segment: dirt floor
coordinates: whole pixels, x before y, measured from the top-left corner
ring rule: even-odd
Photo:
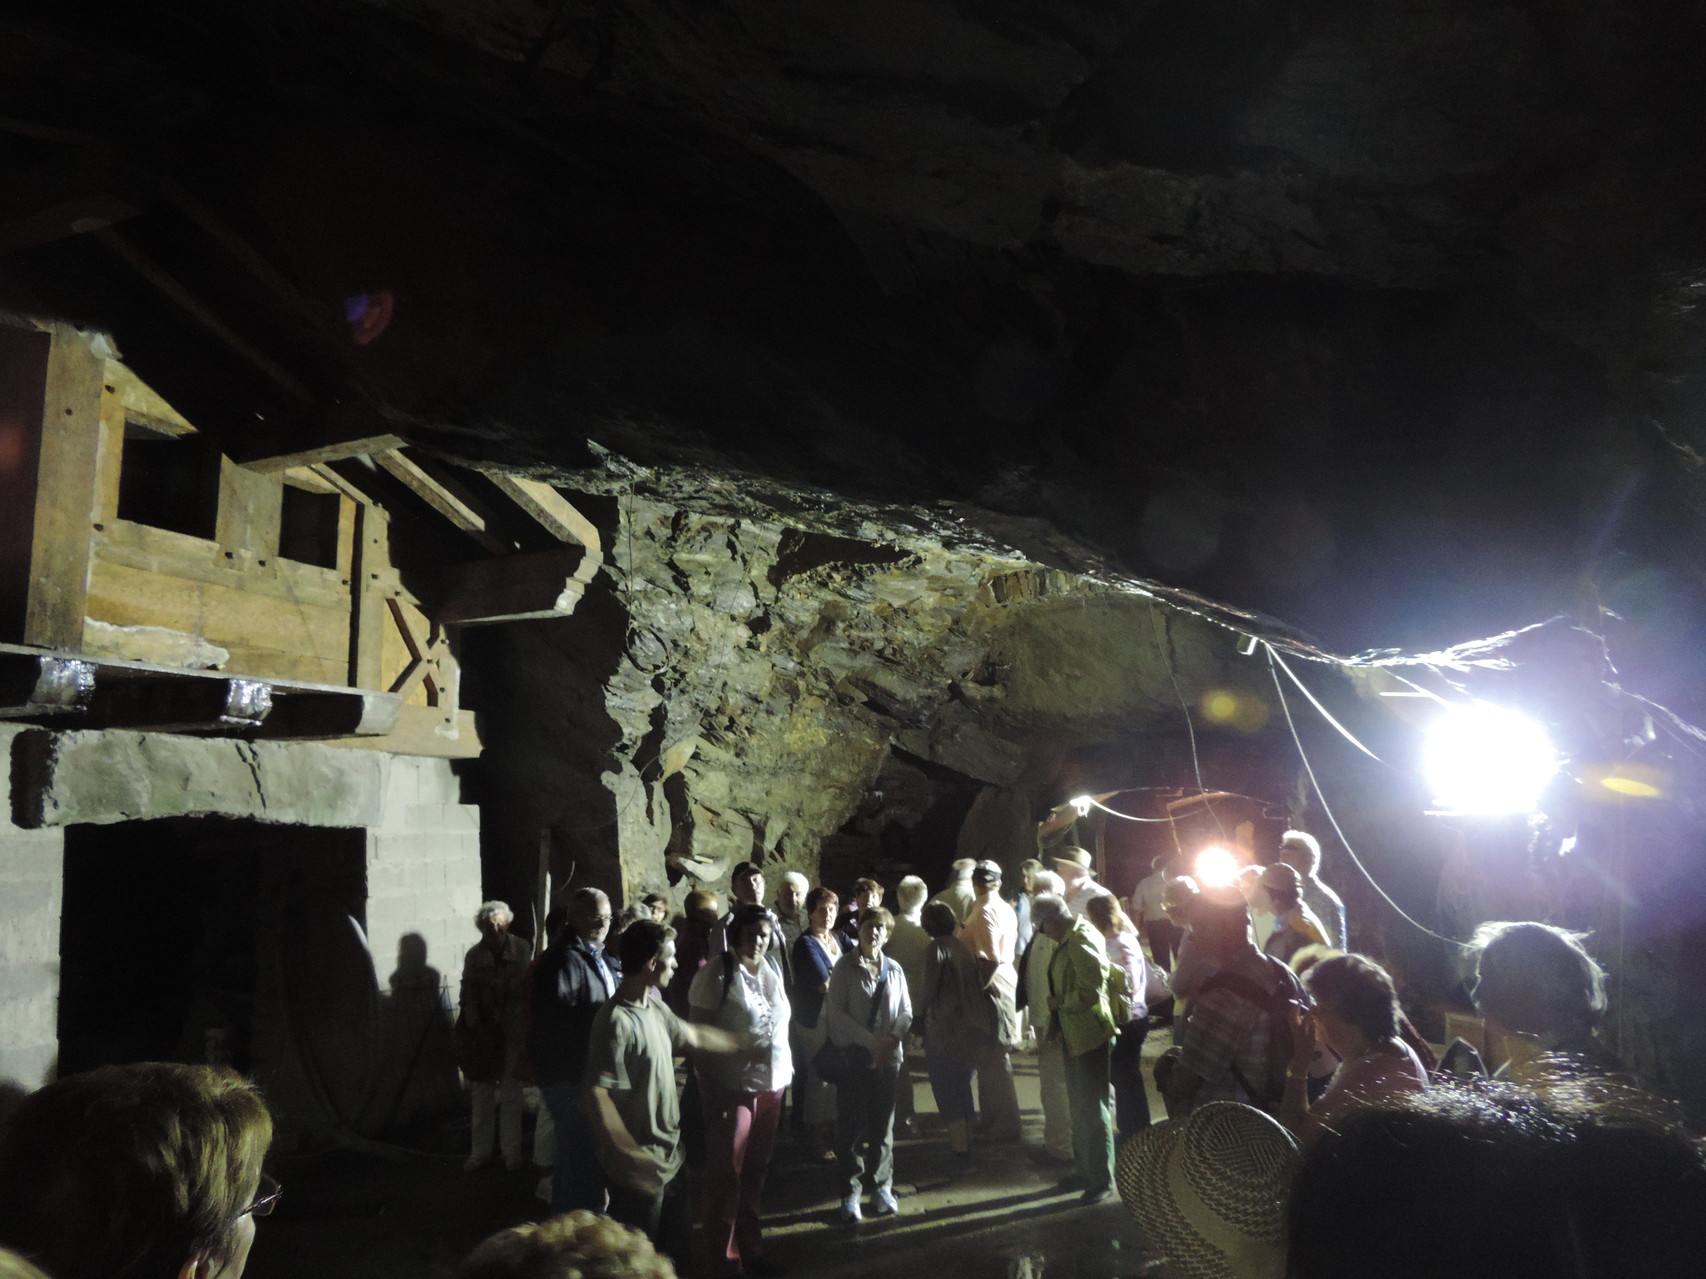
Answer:
[[[921,1068],[914,1075],[920,1134],[897,1140],[896,1177],[901,1216],[849,1226],[834,1222],[839,1183],[834,1169],[806,1161],[804,1150],[785,1141],[772,1164],[766,1195],[766,1253],[801,1279],[892,1271],[904,1259],[905,1273],[958,1279],[1115,1279],[1148,1271],[1137,1225],[1119,1203],[1083,1208],[1075,1195],[1050,1193],[1064,1169],[1039,1163],[1041,1121],[1034,1055],[1022,1052],[1014,1061],[1026,1131],[1025,1144],[984,1146],[969,1171],[953,1168]],[[454,1124],[439,1135],[444,1154],[376,1147],[273,1157],[269,1166],[287,1190],[276,1212],[262,1223],[246,1274],[257,1279],[443,1279],[474,1244],[493,1231],[544,1215],[533,1172],[460,1171],[465,1151]],[[1167,1042],[1165,1033],[1151,1035],[1145,1055],[1152,1058]]]

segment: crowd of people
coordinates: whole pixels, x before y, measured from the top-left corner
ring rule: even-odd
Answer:
[[[763,868],[744,862],[731,876],[729,909],[708,889],[690,892],[673,927],[663,898],[642,900],[616,933],[609,898],[593,887],[570,890],[536,959],[501,902],[484,904],[464,971],[458,1044],[473,1087],[471,1172],[498,1158],[521,1164],[525,1089],[539,1090],[534,1160],[550,1163],[551,1220],[499,1232],[468,1255],[457,1279],[780,1276],[761,1230],[766,1177],[788,1113],[803,1152],[835,1168],[841,1221],[896,1214],[894,1132],[912,1116],[910,1059],[922,1055],[953,1160],[972,1160],[975,1143],[1020,1140],[1011,1055],[1034,1039],[1043,1113],[1041,1158],[1062,1167],[1057,1187],[1092,1205],[1121,1197],[1171,1272],[1203,1279],[1336,1279],[1353,1273],[1564,1276],[1693,1274],[1706,1200],[1706,1157],[1667,1107],[1640,1090],[1593,1031],[1606,1002],[1604,974],[1575,934],[1541,923],[1488,924],[1475,939],[1475,1004],[1509,1047],[1492,1079],[1471,1052],[1441,1064],[1404,1014],[1393,979],[1375,959],[1349,951],[1344,906],[1319,878],[1320,849],[1306,833],[1289,831],[1274,863],[1225,886],[1200,886],[1161,860],[1125,903],[1096,881],[1087,852],[1068,846],[1022,864],[1014,902],[994,861],[959,862],[941,893],[910,875],[897,884],[892,914],[876,879],[858,879],[845,912],[835,891],[790,871],[768,903]],[[0,1277],[15,1279],[239,1279],[261,1218],[283,1192],[262,1170],[272,1123],[258,1091],[228,1068],[147,1063],[68,1076],[27,1097],[0,1130]],[[1152,1077],[1166,1121],[1154,1123],[1142,1047],[1156,1026],[1172,1030]]]

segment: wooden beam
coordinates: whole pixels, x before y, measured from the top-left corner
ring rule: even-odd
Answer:
[[[95,686],[95,667],[93,663],[60,655],[9,651],[0,653],[0,718],[18,718],[59,715],[83,715],[88,709]]]
[[[39,455],[31,549],[30,586],[22,636],[23,643],[75,651],[81,648],[93,552],[94,524],[101,522],[103,455],[117,444],[102,426],[104,362],[84,336],[66,328],[54,332],[48,357],[39,431]]]
[[[374,454],[374,461],[422,500],[489,551],[500,555],[511,549],[487,531],[488,518],[475,501],[460,485],[429,473],[399,450],[393,449]]]
[[[326,745],[347,748],[379,750],[394,754],[448,758],[474,758],[480,755],[482,747],[473,712],[458,711],[448,725],[445,715],[437,708],[406,704],[400,708],[398,725],[392,733],[375,737],[347,737],[325,740]]]
[[[389,694],[353,690],[348,693],[298,693],[275,697],[273,710],[259,730],[258,736],[270,740],[317,740],[355,736],[383,736],[396,731],[402,702],[400,698]]]
[[[485,561],[447,566],[442,573],[443,599],[436,615],[442,625],[469,625],[567,616],[572,613],[586,589],[580,570],[589,562],[598,563],[594,552],[573,544],[542,552],[507,556]]]
[[[51,333],[26,323],[8,323],[0,319],[0,457],[5,461],[0,466],[0,640],[15,641],[22,638],[31,586],[31,555],[40,472],[39,458],[48,366],[52,342]]]
[[[165,434],[179,436],[191,434],[196,428],[122,361],[109,357],[104,361],[104,384],[107,391],[116,396],[124,416]]]
[[[224,550],[249,558],[267,559],[278,555],[282,517],[283,485],[278,475],[254,471],[221,457],[216,533],[216,540]]]
[[[592,553],[595,560],[601,555],[601,540],[597,528],[552,486],[542,481],[503,472],[483,472],[490,481],[519,507],[560,540],[580,545]]]
[[[273,709],[272,690],[266,682],[239,678],[191,678],[153,677],[98,683],[90,708],[89,727],[108,729],[119,728],[163,732],[232,732],[259,729]]]
[[[386,624],[385,593],[381,575],[389,566],[386,551],[388,539],[388,520],[382,508],[363,502],[356,507],[356,525],[352,548],[350,576],[349,667],[348,683],[363,690],[381,690],[384,682],[383,659],[383,628]]]
[[[407,441],[392,422],[364,402],[337,403],[304,419],[253,425],[223,442],[228,457],[257,471],[274,471],[366,456],[404,447]]]

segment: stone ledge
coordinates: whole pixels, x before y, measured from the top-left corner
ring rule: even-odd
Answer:
[[[186,816],[226,816],[270,823],[350,828],[378,825],[386,759],[370,753],[341,751],[308,743],[256,743],[121,731],[56,731],[35,729],[17,735],[12,750],[12,802],[14,821],[25,829]]]

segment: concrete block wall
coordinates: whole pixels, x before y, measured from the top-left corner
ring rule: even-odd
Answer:
[[[388,756],[379,820],[367,833],[367,934],[382,990],[392,990],[398,982],[419,983],[419,962],[436,971],[442,989],[455,1001],[464,954],[479,938],[472,919],[482,899],[479,809],[460,802],[459,782],[446,759]],[[404,943],[413,936],[426,943],[423,957],[416,943]]]
[[[0,778],[0,791],[7,799],[0,813],[0,1084],[34,1088],[47,1080],[57,1059],[57,1007],[62,896],[63,836],[59,829],[25,830],[13,824],[9,769]],[[9,760],[12,741],[20,729],[0,727],[0,759]]]

